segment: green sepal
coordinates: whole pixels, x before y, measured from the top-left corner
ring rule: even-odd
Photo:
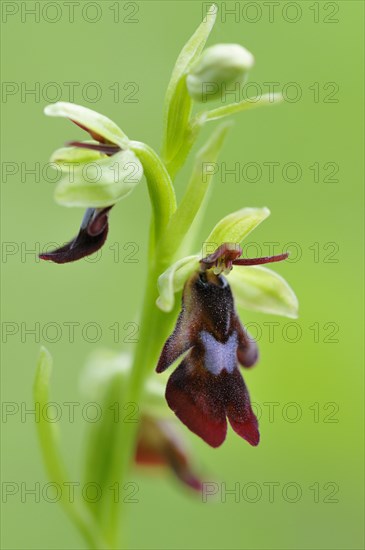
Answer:
[[[96,134],[104,138],[107,142],[116,144],[123,149],[128,148],[128,138],[124,132],[111,120],[107,117],[88,108],[75,104],[67,102],[58,102],[45,107],[44,113],[49,116],[66,118],[77,123]]]
[[[143,175],[142,165],[134,153],[130,150],[125,150],[108,157],[104,156],[92,162],[76,164],[74,160],[64,169],[55,191],[55,201],[65,206],[80,207],[106,207],[114,204],[129,194],[140,181]]]
[[[294,318],[298,318],[298,300],[293,290],[282,276],[268,268],[261,266],[238,266],[233,268],[228,276],[228,280],[232,288],[237,305],[242,308],[252,310]]]
[[[252,231],[263,221],[270,215],[269,209],[265,207],[261,208],[244,208],[228,215],[219,221],[213,229],[203,245],[202,251],[203,257],[206,255],[206,246],[207,244],[211,249],[214,244],[216,249],[222,244],[227,242],[240,244],[247,235]]]
[[[175,293],[179,292],[183,287],[186,281],[193,272],[199,269],[199,258],[196,254],[192,256],[185,257],[171,265],[158,279],[159,296],[156,303],[159,308],[163,311],[168,312],[172,311],[175,303]]]
[[[70,146],[71,147],[64,147],[60,148],[53,152],[50,158],[50,162],[58,164],[61,170],[68,171],[70,162],[73,164],[78,163],[83,164],[100,160],[107,157],[98,151],[90,149]],[[97,142],[93,140],[92,140],[82,142],[88,144],[96,144]]]

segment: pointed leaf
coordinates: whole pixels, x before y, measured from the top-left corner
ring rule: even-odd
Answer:
[[[184,141],[188,138],[189,130],[189,122],[192,110],[192,100],[190,96],[187,92],[186,83],[186,77],[182,76],[178,82],[175,89],[174,94],[169,105],[168,113],[165,115],[167,119],[166,124],[166,135],[163,147],[163,155],[164,161],[167,166],[171,165],[181,149],[182,149]]]
[[[67,487],[70,483],[61,455],[58,439],[57,425],[49,421],[44,414],[40,414],[39,420],[36,424],[42,453],[49,477],[52,483],[56,483],[59,487]],[[91,548],[105,548],[105,543],[91,516],[83,505],[78,496],[73,500],[70,499],[67,491],[62,491],[60,502],[71,519],[85,537]],[[38,361],[33,391],[35,403],[39,403],[39,407],[41,411],[45,409],[50,401],[49,396],[49,385],[52,368],[52,358],[46,348],[42,347],[40,353]]]
[[[267,268],[261,266],[243,267],[235,266],[228,277],[237,303],[242,308],[294,318],[298,317],[298,301],[294,292],[284,278],[275,272]]]
[[[179,55],[175,64],[167,90],[166,99],[170,100],[176,86],[182,75],[186,74],[189,67],[195,61],[202,51],[213,27],[216,19],[217,11],[217,7],[213,4],[212,4],[204,19],[195,32],[184,46]]]
[[[58,444],[58,439],[57,424],[47,421],[44,415],[40,415],[39,422],[36,423],[39,438],[44,458],[49,475],[52,480],[59,483],[63,483],[67,477],[65,471]],[[46,348],[42,347],[40,353],[38,361],[34,386],[34,401],[39,404],[41,410],[49,403],[49,385],[52,368],[52,357]]]
[[[212,5],[205,18],[196,31],[183,48],[179,55],[172,73],[165,97],[164,133],[163,156],[166,163],[171,162],[173,158],[181,147],[187,128],[192,106],[192,101],[187,91],[186,84],[186,76],[188,69],[200,54],[213,27],[216,18],[217,8]]]
[[[55,191],[55,200],[59,203],[66,206],[94,207],[98,208],[112,205],[129,194],[142,178],[143,172],[142,166],[140,162],[131,150],[124,150],[110,157],[104,157],[99,160],[85,164],[75,165],[70,165],[68,170],[64,171]]]
[[[88,130],[90,130],[94,133],[101,136],[108,142],[117,144],[124,149],[128,147],[128,138],[120,128],[111,120],[107,117],[88,108],[68,102],[57,102],[57,103],[46,106],[44,110],[45,114],[49,116],[59,117],[63,117],[75,122]]]

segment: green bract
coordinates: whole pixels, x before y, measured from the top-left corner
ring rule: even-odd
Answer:
[[[217,44],[205,50],[201,56],[191,68],[188,74],[186,83],[189,94],[196,102],[204,102],[224,98],[227,91],[231,91],[237,84],[242,85],[246,78],[248,70],[254,65],[254,58],[252,54],[243,47],[237,44]]]
[[[226,105],[204,112],[197,116],[197,121],[201,120],[201,123],[218,120],[237,113],[250,110],[262,106],[271,105],[279,103],[284,99],[281,93],[274,93],[272,94],[266,94],[256,97],[250,97],[249,99],[234,103],[230,103]]]
[[[170,266],[158,279],[158,286],[160,294],[157,303],[158,307],[164,311],[171,311],[174,306],[176,293],[181,291],[186,281],[193,273],[199,269],[199,260],[225,242],[236,243],[240,244],[245,237],[266,218],[271,214],[267,208],[244,208],[225,217],[216,225],[204,243],[201,253],[181,259]],[[271,270],[260,266],[240,266],[235,268],[227,275],[237,298],[237,304],[244,308],[291,317],[296,317],[298,312],[298,304],[297,299],[293,291],[283,278]]]
[[[171,163],[178,154],[181,147],[183,147],[183,142],[189,132],[188,123],[190,117],[192,105],[190,96],[187,92],[186,83],[186,77],[190,67],[200,54],[203,49],[215,22],[217,11],[213,5],[208,12],[205,19],[200,25],[181,51],[175,64],[167,90],[165,100],[163,155],[164,160],[167,164]]]

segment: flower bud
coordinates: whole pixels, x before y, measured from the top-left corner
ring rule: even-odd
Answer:
[[[190,95],[195,101],[202,102],[213,100],[220,99],[225,92],[232,90],[237,82],[243,83],[248,71],[254,65],[254,58],[252,54],[243,47],[237,44],[218,44],[206,49],[193,67],[187,77],[187,88]]]

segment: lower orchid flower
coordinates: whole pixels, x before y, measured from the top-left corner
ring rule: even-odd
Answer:
[[[194,461],[187,444],[177,425],[176,419],[172,418],[164,399],[164,381],[151,375],[146,381],[144,405],[140,408],[136,403],[125,403],[125,394],[126,384],[132,368],[130,354],[99,350],[92,355],[83,373],[80,381],[83,392],[93,403],[98,403],[102,412],[99,419],[95,424],[95,430],[90,430],[88,442],[90,453],[90,461],[94,474],[90,473],[89,479],[96,475],[95,482],[99,475],[103,478],[106,465],[111,458],[110,449],[114,443],[118,426],[115,413],[117,400],[121,399],[124,407],[129,413],[125,422],[138,423],[138,427],[134,455],[134,463],[139,467],[158,467],[169,468],[178,480],[187,487],[196,491],[200,491],[202,487],[202,481],[194,471]],[[96,456],[101,453],[101,449],[105,452],[98,463]]]
[[[135,461],[138,466],[168,466],[180,481],[193,490],[200,491],[202,487],[202,482],[193,471],[191,460],[188,454],[185,443],[177,431],[173,421],[167,419],[155,418],[148,415],[144,415],[141,420],[141,424],[139,429],[135,454]]]
[[[297,303],[294,293],[283,279],[273,272],[257,265],[285,260],[289,254],[253,259],[241,258],[242,250],[238,244],[224,242],[211,254],[199,260],[197,256],[182,260],[160,277],[160,289],[165,301],[170,291],[170,307],[173,294],[181,283],[181,277],[185,277],[182,299],[182,308],[173,333],[167,340],[160,356],[156,371],[163,372],[185,353],[183,360],[169,378],[166,389],[166,402],[181,421],[192,431],[213,447],[219,447],[225,439],[227,430],[227,418],[234,431],[255,447],[260,439],[257,419],[251,407],[250,396],[238,366],[251,367],[258,359],[257,345],[244,329],[237,315],[231,287],[222,273],[229,274],[236,269],[253,270],[257,273],[256,294],[262,310],[263,298],[258,296],[259,291],[268,297],[268,311],[272,311],[272,304],[276,301],[277,312],[281,304],[281,313],[291,316],[295,316]],[[265,209],[244,209],[223,219],[213,231],[213,237],[236,235],[245,236],[270,213]],[[244,276],[241,280],[241,286],[245,285]],[[256,283],[251,276],[251,287]],[[266,288],[261,284],[266,279]],[[161,308],[161,296],[158,302]]]

